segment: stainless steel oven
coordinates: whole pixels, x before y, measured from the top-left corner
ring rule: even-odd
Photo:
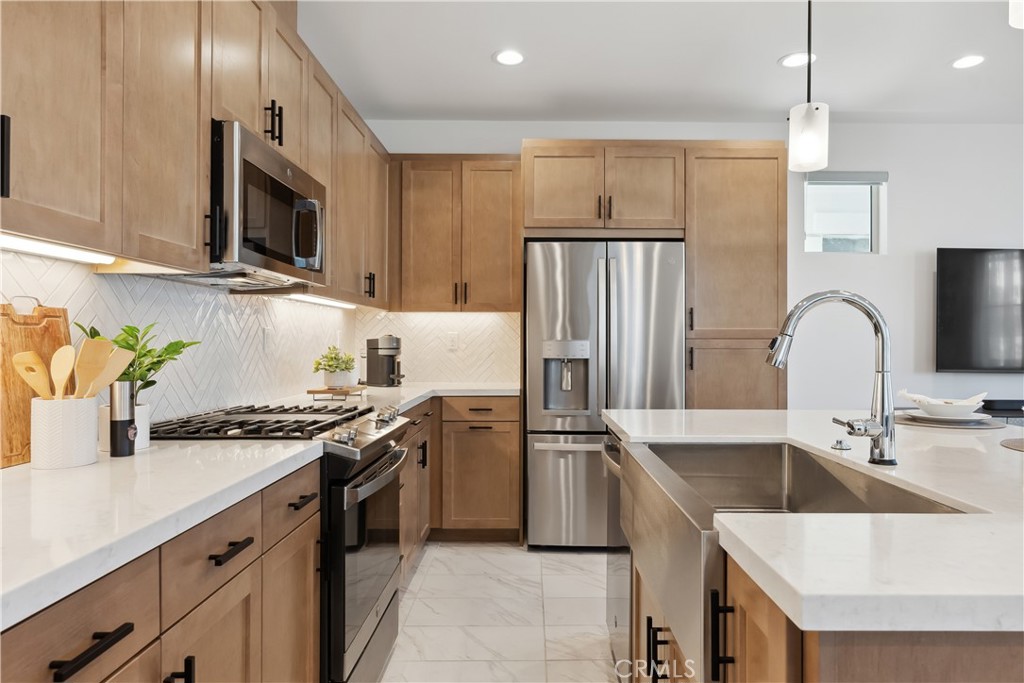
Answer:
[[[246,289],[303,284],[322,285],[326,283],[324,253],[326,226],[326,188],[260,138],[248,131],[239,122],[214,120],[212,124],[212,140],[210,240],[211,272],[205,278],[212,281],[221,276],[225,285],[235,289]]]

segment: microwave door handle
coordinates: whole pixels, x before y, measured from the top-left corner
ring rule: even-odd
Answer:
[[[391,483],[398,477],[399,471],[405,463],[408,453],[408,448],[400,448],[393,452],[402,454],[394,464],[376,477],[365,484],[353,488],[345,487],[344,509],[350,509]]]
[[[322,251],[322,245],[321,206],[319,201],[314,199],[301,199],[294,202],[292,218],[292,254],[294,265],[300,268],[311,268],[318,269]],[[316,253],[310,258],[299,256],[298,232],[299,218],[302,213],[313,213],[316,233]]]

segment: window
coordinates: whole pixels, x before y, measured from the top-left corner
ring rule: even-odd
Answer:
[[[805,252],[836,252],[881,253],[885,218],[885,201],[888,172],[839,172],[821,171],[807,174],[804,199],[805,215]]]

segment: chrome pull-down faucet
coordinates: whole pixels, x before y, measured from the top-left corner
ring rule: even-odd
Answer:
[[[867,299],[855,293],[839,290],[830,290],[811,294],[796,304],[788,314],[777,336],[770,343],[766,362],[777,368],[784,368],[787,362],[795,329],[805,314],[817,305],[828,302],[843,302],[864,313],[872,323],[875,336],[875,374],[871,407],[871,417],[867,420],[848,420],[833,418],[833,423],[846,427],[849,436],[865,436],[871,438],[870,463],[880,465],[895,466],[895,420],[891,379],[889,329],[879,309]]]

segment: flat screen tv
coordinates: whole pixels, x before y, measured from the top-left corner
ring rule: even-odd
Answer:
[[[965,249],[939,248],[937,252],[936,346],[936,370],[940,372],[1024,372],[1024,249]]]

